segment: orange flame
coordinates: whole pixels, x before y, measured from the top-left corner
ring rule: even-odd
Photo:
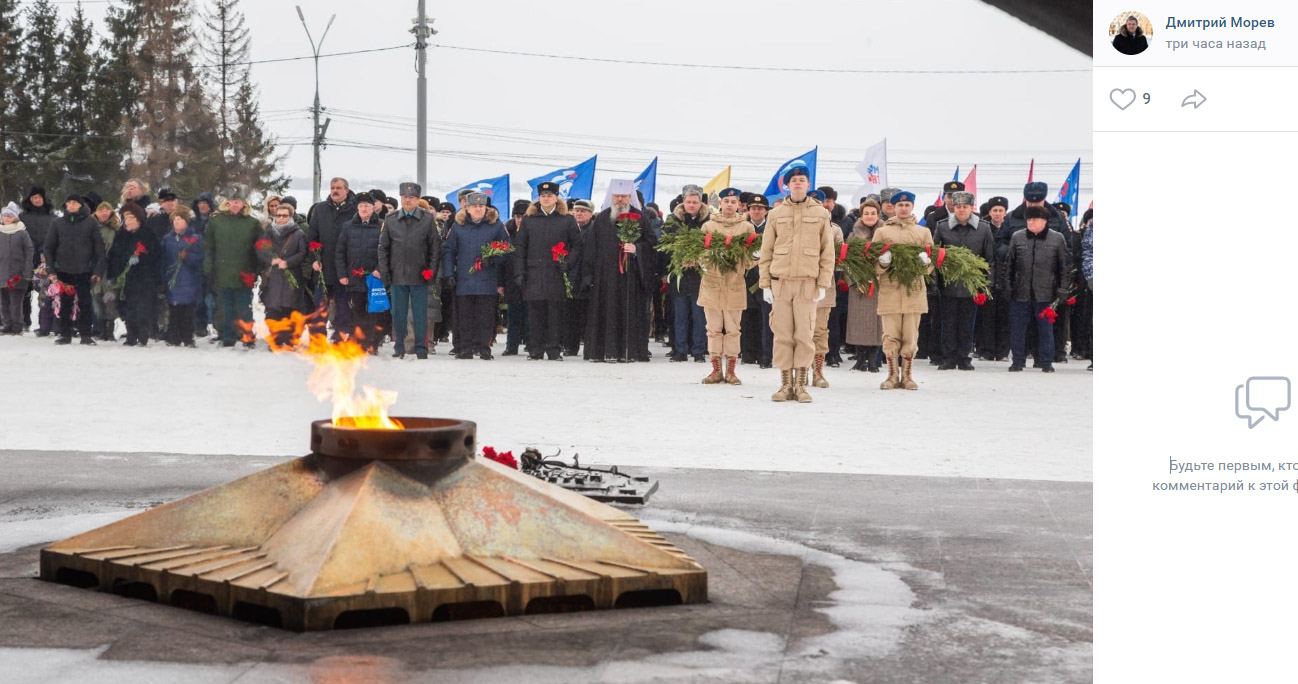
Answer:
[[[331,343],[325,334],[309,332],[308,325],[317,314],[303,315],[299,312],[293,312],[288,319],[265,320],[269,334],[265,339],[274,353],[293,353],[313,363],[314,369],[306,384],[319,401],[332,400],[332,421],[335,426],[375,429],[400,430],[403,426],[388,415],[388,407],[396,402],[397,392],[363,386],[360,393],[356,393],[356,377],[368,354],[355,338]],[[307,339],[303,345],[304,332]]]

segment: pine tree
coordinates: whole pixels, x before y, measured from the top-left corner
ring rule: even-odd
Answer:
[[[129,0],[123,5],[113,4],[109,6],[103,22],[107,30],[102,36],[96,52],[96,77],[90,85],[90,136],[87,140],[87,159],[99,160],[91,174],[102,187],[117,188],[126,180],[125,170],[127,158],[131,153],[132,130],[137,120],[137,102],[135,96],[138,82],[134,58],[138,40],[135,31],[139,15],[135,0]]]
[[[101,160],[89,156],[98,153],[89,142],[92,128],[90,100],[93,84],[97,77],[97,61],[93,53],[93,24],[87,20],[79,2],[69,22],[65,41],[59,47],[56,79],[59,98],[61,137],[57,139],[59,150],[54,154],[68,172],[76,176],[92,176]]]
[[[18,57],[19,74],[11,86],[6,84],[6,95],[12,93],[14,123],[18,130],[10,132],[15,159],[13,171],[24,185],[38,184],[48,188],[60,187],[63,179],[62,166],[53,155],[61,146],[61,120],[59,109],[61,97],[58,80],[58,47],[66,40],[59,24],[59,14],[49,0],[36,0],[28,9]]]
[[[213,88],[214,109],[218,119],[222,157],[229,158],[229,147],[235,125],[234,98],[241,84],[247,77],[249,71],[248,58],[250,39],[244,16],[238,6],[238,0],[213,0],[211,11],[205,14],[203,25],[203,51],[211,68],[207,81],[211,84],[211,74],[217,78]]]
[[[8,92],[0,97],[0,203],[6,203],[20,194],[23,181],[16,176],[18,150],[16,146],[16,137],[9,132],[18,130],[13,97],[16,90],[21,87],[19,57],[22,33],[19,23],[19,13],[17,0],[0,0],[0,81]]]
[[[132,133],[132,154],[128,164],[128,174],[151,179],[156,186],[169,185],[180,195],[189,197],[215,187],[219,176],[219,164],[215,164],[211,149],[191,146],[203,138],[203,132],[215,128],[215,120],[207,104],[190,59],[194,42],[186,19],[190,16],[189,0],[136,0],[139,14],[137,28],[139,39],[134,61],[138,87],[136,94],[138,110]]]
[[[229,180],[260,191],[281,193],[288,187],[289,179],[277,171],[284,157],[275,155],[276,147],[274,137],[266,133],[262,126],[256,94],[249,77],[245,74],[234,99],[235,125],[230,142],[230,153],[226,160],[226,174]]]

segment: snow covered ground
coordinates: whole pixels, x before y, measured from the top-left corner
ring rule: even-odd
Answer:
[[[566,458],[579,453],[584,463],[730,469],[1090,481],[1092,477],[1092,374],[1079,362],[1060,365],[1053,376],[1032,369],[1011,375],[1005,363],[977,362],[977,372],[937,371],[925,361],[916,365],[917,392],[878,390],[883,375],[826,369],[831,389],[810,389],[816,401],[809,405],[770,402],[779,373],[739,366],[743,387],[699,385],[708,368],[703,364],[666,362],[664,347],[653,343],[654,360],[648,364],[593,364],[572,358],[560,363],[499,356],[493,361],[452,359],[445,344],[427,361],[391,359],[389,346],[362,371],[358,383],[399,392],[393,415],[457,417],[477,421],[479,443],[517,452],[530,445]],[[293,356],[219,348],[201,339],[197,350],[162,347],[124,348],[117,344],[62,347],[30,335],[0,338],[0,385],[9,397],[30,397],[5,402],[0,449],[195,454],[245,454],[287,458],[307,453],[308,423],[330,414],[306,389],[311,364]]]

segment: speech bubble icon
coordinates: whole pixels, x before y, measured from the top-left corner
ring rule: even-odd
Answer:
[[[1279,412],[1290,409],[1291,403],[1291,387],[1290,380],[1286,377],[1270,376],[1266,377],[1256,376],[1247,379],[1246,396],[1246,407],[1253,412],[1259,412],[1277,421],[1279,417]]]
[[[1247,413],[1245,404],[1246,402],[1241,400],[1246,386],[1242,384],[1236,387],[1235,394],[1235,415],[1239,418],[1247,420],[1249,429],[1254,428],[1266,416],[1258,415],[1256,416],[1251,413]]]

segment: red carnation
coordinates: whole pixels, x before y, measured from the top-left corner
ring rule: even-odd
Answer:
[[[475,273],[482,270],[483,266],[482,265],[482,258],[478,256],[475,260],[475,263],[472,270]]]
[[[431,269],[425,269],[421,271],[422,278],[426,281],[430,281],[434,275],[434,271]]]
[[[135,250],[135,255],[148,254],[148,250],[146,246],[141,242],[137,242]]]
[[[191,235],[192,236],[185,236],[183,239],[186,243],[191,244],[195,244],[199,238]]]
[[[493,447],[487,446],[483,446],[483,457],[511,468],[518,469],[518,463],[511,451],[497,452]]]
[[[842,263],[846,260],[848,252],[848,247],[849,247],[847,243],[842,243],[839,254],[837,259],[837,263]]]
[[[875,290],[875,282],[872,281],[869,286],[869,289],[867,293],[867,297],[873,297]]]
[[[732,240],[732,236],[725,236],[724,246],[728,248],[731,244]]]
[[[936,266],[939,270],[941,268],[945,258],[946,254],[946,248],[943,247],[938,250],[938,255],[936,261]]]
[[[661,283],[660,288],[660,292],[665,293],[668,289],[668,285],[666,281],[665,280]]]
[[[932,244],[929,244],[925,246],[925,252],[927,256],[932,257]]]
[[[254,247],[258,250],[264,250],[269,249],[272,245],[271,240],[264,238],[255,241]]]
[[[239,276],[245,287],[252,288],[256,281],[257,276],[254,273],[240,272]]]
[[[979,292],[973,296],[973,302],[979,306],[983,306],[986,302],[988,298],[985,293]]]
[[[1053,324],[1056,323],[1058,317],[1057,313],[1053,307],[1046,307],[1039,313],[1038,317],[1047,321]]]
[[[366,274],[365,269],[357,268],[352,270],[352,275],[358,277],[362,277]]]
[[[711,243],[712,239],[712,233],[705,234],[703,247],[706,249],[710,248]]]
[[[1072,306],[1076,305],[1077,301],[1077,300],[1076,296],[1071,296],[1066,302],[1067,305]]]
[[[885,244],[885,246],[881,252],[880,256],[881,256],[889,251],[892,245],[892,243],[887,243],[889,244]]]
[[[750,247],[755,240],[758,236],[758,233],[750,233],[746,239],[745,243],[745,247]]]
[[[552,261],[560,261],[569,254],[565,242],[559,242],[553,246],[551,250],[552,254]]]
[[[867,242],[863,250],[862,257],[868,257],[870,250],[872,246],[872,241],[867,241]]]
[[[323,249],[323,243],[313,241],[309,243],[309,250],[313,251]]]
[[[837,287],[840,292],[847,292],[849,289],[849,284],[845,279],[841,278],[837,280]]]

